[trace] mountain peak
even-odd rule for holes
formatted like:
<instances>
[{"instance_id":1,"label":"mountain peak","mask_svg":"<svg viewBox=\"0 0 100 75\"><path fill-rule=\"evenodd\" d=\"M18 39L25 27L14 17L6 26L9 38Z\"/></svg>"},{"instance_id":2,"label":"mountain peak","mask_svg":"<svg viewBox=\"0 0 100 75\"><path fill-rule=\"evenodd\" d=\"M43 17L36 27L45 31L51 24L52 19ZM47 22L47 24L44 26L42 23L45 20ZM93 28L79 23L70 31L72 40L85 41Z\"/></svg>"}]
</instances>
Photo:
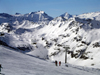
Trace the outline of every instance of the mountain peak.
<instances>
[{"instance_id":1,"label":"mountain peak","mask_svg":"<svg viewBox=\"0 0 100 75\"><path fill-rule=\"evenodd\" d=\"M24 16L24 19L35 22L40 22L38 23L45 21L46 23L52 20L53 18L48 15L43 11L34 11L36 12L31 12L22 16Z\"/></svg>"},{"instance_id":2,"label":"mountain peak","mask_svg":"<svg viewBox=\"0 0 100 75\"><path fill-rule=\"evenodd\" d=\"M46 12L42 11L39 11L36 13L42 13L42 14Z\"/></svg>"},{"instance_id":3,"label":"mountain peak","mask_svg":"<svg viewBox=\"0 0 100 75\"><path fill-rule=\"evenodd\" d=\"M15 15L19 15L21 13L15 13Z\"/></svg>"},{"instance_id":4,"label":"mountain peak","mask_svg":"<svg viewBox=\"0 0 100 75\"><path fill-rule=\"evenodd\" d=\"M13 16L12 15L5 13L0 13L0 16L9 18Z\"/></svg>"},{"instance_id":5,"label":"mountain peak","mask_svg":"<svg viewBox=\"0 0 100 75\"><path fill-rule=\"evenodd\" d=\"M62 14L61 17L63 17L67 19L68 19L73 16L71 15L70 14L66 12L67 13Z\"/></svg>"},{"instance_id":6,"label":"mountain peak","mask_svg":"<svg viewBox=\"0 0 100 75\"><path fill-rule=\"evenodd\" d=\"M46 12L42 11L39 11L35 12L31 12L28 14L44 14Z\"/></svg>"},{"instance_id":7,"label":"mountain peak","mask_svg":"<svg viewBox=\"0 0 100 75\"><path fill-rule=\"evenodd\" d=\"M20 13L15 13L15 15L20 15Z\"/></svg>"}]
</instances>

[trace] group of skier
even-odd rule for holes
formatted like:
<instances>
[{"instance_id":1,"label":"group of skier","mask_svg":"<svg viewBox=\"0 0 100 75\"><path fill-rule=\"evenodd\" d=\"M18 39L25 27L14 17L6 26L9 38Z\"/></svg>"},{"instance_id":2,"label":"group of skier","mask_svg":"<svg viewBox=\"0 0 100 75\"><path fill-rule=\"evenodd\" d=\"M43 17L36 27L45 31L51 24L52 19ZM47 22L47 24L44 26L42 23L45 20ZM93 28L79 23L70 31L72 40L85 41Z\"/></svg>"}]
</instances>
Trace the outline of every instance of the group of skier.
<instances>
[{"instance_id":1,"label":"group of skier","mask_svg":"<svg viewBox=\"0 0 100 75\"><path fill-rule=\"evenodd\" d=\"M58 65L58 61L56 59L55 64L57 67ZM61 66L61 61L59 61L59 66Z\"/></svg>"}]
</instances>

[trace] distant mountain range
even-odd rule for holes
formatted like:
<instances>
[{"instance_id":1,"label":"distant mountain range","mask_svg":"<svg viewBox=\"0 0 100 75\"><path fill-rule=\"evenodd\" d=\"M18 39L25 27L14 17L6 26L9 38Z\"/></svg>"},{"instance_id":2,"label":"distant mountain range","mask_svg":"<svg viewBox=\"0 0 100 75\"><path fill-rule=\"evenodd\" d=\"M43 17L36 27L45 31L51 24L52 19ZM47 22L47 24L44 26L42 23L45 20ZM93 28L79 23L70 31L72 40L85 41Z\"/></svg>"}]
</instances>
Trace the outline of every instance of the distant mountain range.
<instances>
[{"instance_id":1,"label":"distant mountain range","mask_svg":"<svg viewBox=\"0 0 100 75\"><path fill-rule=\"evenodd\" d=\"M37 12L33 12L26 14L22 15L24 14L17 13L14 15L10 15L6 13L0 13L0 44L3 45L7 46L16 50L21 51L29 55L31 55L36 56L40 58L49 59L53 61L55 60L59 60L63 62L65 61L65 55L66 47L67 47L71 48L68 51L68 63L74 64L77 65L85 66L100 67L100 27L100 12L95 12L78 15L71 15L67 13L65 13L55 18L53 18L48 15L43 11L39 11Z\"/></svg>"}]
</instances>

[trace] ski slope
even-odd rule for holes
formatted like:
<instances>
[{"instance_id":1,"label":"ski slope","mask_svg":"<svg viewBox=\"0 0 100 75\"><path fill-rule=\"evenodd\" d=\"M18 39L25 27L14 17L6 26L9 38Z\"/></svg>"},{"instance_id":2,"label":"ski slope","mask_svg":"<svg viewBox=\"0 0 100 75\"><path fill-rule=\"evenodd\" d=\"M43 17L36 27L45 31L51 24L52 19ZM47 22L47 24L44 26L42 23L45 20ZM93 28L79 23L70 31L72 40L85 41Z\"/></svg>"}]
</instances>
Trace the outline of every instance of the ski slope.
<instances>
[{"instance_id":1,"label":"ski slope","mask_svg":"<svg viewBox=\"0 0 100 75\"><path fill-rule=\"evenodd\" d=\"M2 73L6 75L98 75L100 74L100 70L98 69L90 68L75 66L69 64L69 67L65 67L64 62L61 66L57 66L57 68L54 63L50 61L37 58L33 56L25 55L27 54L20 53L7 47L1 46L0 47L0 64L2 64L3 70L2 68Z\"/></svg>"}]
</instances>

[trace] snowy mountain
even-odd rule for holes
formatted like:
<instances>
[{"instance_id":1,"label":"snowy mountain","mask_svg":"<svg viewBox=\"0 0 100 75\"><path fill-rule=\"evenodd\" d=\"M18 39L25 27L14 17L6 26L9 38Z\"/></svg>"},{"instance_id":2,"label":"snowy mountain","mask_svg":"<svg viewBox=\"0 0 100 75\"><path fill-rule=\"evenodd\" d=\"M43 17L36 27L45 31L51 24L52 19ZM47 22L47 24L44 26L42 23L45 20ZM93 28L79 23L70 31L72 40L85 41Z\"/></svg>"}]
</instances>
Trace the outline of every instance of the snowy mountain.
<instances>
[{"instance_id":1,"label":"snowy mountain","mask_svg":"<svg viewBox=\"0 0 100 75\"><path fill-rule=\"evenodd\" d=\"M48 16L44 11L39 11L37 12L33 12L26 14L22 15L22 14L11 15L11 17L9 18L4 15L0 16L0 21L1 25L0 26L0 44L4 45L17 50L18 51L24 52L24 53L29 55L38 57L40 58L49 59L53 61L57 60L60 61L65 62L65 55L66 47L67 47L71 48L68 51L68 63L74 64L75 65L86 66L90 67L99 68L100 66L100 50L99 52L100 46L100 31L99 33L100 27L100 12L95 12L83 14L76 16L71 15L67 13L53 19L53 18Z\"/></svg>"},{"instance_id":2,"label":"snowy mountain","mask_svg":"<svg viewBox=\"0 0 100 75\"><path fill-rule=\"evenodd\" d=\"M49 16L43 11L40 11L36 12L31 12L27 14L21 15L23 14L17 13L14 15L10 15L6 13L0 13L0 21L1 19L0 24L4 22L8 22L13 24L13 22L18 21L18 22L22 22L24 20L33 21L31 22L38 23L42 23L46 22L47 24L50 20L54 19L53 18ZM5 19L5 20L4 21L4 19Z\"/></svg>"},{"instance_id":3,"label":"snowy mountain","mask_svg":"<svg viewBox=\"0 0 100 75\"><path fill-rule=\"evenodd\" d=\"M31 21L35 23L41 22L40 23L44 21L45 22L47 22L53 19L53 18L49 16L43 11L39 11L37 12L31 12L27 14L23 15L19 14L14 15L15 19L19 20L18 21L22 20L26 20Z\"/></svg>"}]
</instances>

